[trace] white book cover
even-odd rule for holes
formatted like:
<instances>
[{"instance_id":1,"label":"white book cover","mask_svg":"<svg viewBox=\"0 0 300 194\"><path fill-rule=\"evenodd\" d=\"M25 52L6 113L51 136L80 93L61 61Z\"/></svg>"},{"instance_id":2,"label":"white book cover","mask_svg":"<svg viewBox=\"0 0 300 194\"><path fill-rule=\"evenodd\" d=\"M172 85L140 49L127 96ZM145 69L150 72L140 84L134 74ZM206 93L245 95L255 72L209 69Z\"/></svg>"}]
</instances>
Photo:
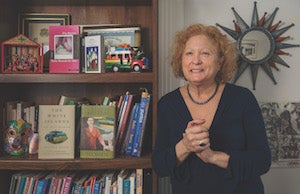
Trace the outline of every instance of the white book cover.
<instances>
[{"instance_id":1,"label":"white book cover","mask_svg":"<svg viewBox=\"0 0 300 194\"><path fill-rule=\"evenodd\" d=\"M74 159L75 145L75 105L39 105L39 144L38 159Z\"/></svg>"}]
</instances>

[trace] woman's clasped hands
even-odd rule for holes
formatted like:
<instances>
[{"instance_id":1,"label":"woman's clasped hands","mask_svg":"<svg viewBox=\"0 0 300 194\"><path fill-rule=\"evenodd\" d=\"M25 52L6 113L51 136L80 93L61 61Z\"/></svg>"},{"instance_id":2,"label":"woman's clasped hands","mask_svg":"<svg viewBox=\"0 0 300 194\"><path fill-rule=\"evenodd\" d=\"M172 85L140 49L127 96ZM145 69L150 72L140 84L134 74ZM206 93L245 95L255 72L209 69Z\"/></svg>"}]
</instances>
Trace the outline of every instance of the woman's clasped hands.
<instances>
[{"instance_id":1,"label":"woman's clasped hands","mask_svg":"<svg viewBox=\"0 0 300 194\"><path fill-rule=\"evenodd\" d=\"M185 131L185 133L183 133L183 137L182 141L186 148L189 152L195 152L195 153L199 158L205 162L209 162L209 159L213 156L213 152L210 148L210 146L209 133L207 128L202 125L206 122L205 121L204 119L196 119L198 120L193 120L189 122Z\"/></svg>"}]
</instances>

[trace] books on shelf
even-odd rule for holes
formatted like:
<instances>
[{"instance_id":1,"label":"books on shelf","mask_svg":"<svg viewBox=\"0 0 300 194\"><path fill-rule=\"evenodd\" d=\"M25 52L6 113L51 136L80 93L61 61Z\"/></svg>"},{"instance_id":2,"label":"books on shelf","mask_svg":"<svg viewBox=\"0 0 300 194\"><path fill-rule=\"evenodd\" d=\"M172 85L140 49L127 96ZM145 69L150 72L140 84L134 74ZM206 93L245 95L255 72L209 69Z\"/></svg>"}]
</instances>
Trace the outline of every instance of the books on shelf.
<instances>
[{"instance_id":1,"label":"books on shelf","mask_svg":"<svg viewBox=\"0 0 300 194\"><path fill-rule=\"evenodd\" d=\"M119 154L121 154L122 148L123 143L124 145L124 140L127 133L127 128L128 124L130 121L130 113L132 109L132 105L135 97L134 95L129 93L130 92L125 92L127 93L123 96L119 114L118 117L117 129L116 146L116 152Z\"/></svg>"},{"instance_id":2,"label":"books on shelf","mask_svg":"<svg viewBox=\"0 0 300 194\"><path fill-rule=\"evenodd\" d=\"M104 39L102 35L91 35L89 36L85 36L84 39L84 51L85 61L84 72L87 73L104 73L105 71L105 67L104 60L105 56Z\"/></svg>"},{"instance_id":3,"label":"books on shelf","mask_svg":"<svg viewBox=\"0 0 300 194\"><path fill-rule=\"evenodd\" d=\"M73 159L75 150L75 105L39 105L39 115L38 119L39 127L39 144L38 159Z\"/></svg>"},{"instance_id":4,"label":"books on shelf","mask_svg":"<svg viewBox=\"0 0 300 194\"><path fill-rule=\"evenodd\" d=\"M149 191L145 191L151 184L151 173L148 173L147 170L138 168L138 169L104 170L79 172L63 171L55 172L57 171L44 171L40 172L32 171L23 171L13 174L11 177L9 189L9 193L36 193L66 194L73 193L106 194L114 193L119 194L134 194L151 193L151 187Z\"/></svg>"},{"instance_id":5,"label":"books on shelf","mask_svg":"<svg viewBox=\"0 0 300 194\"><path fill-rule=\"evenodd\" d=\"M35 122L35 107L34 102L26 101L22 101L19 100L15 101L7 101L5 104L5 108L6 114L5 123L12 120L17 120L22 119L33 126L34 126Z\"/></svg>"},{"instance_id":6,"label":"books on shelf","mask_svg":"<svg viewBox=\"0 0 300 194\"><path fill-rule=\"evenodd\" d=\"M122 154L135 156L139 157L141 154L146 126L151 95L150 95L146 89L139 95L135 94L131 94L130 95L128 91L125 95L121 95L118 104L118 112L117 129L116 146L116 150L118 154Z\"/></svg>"},{"instance_id":7,"label":"books on shelf","mask_svg":"<svg viewBox=\"0 0 300 194\"><path fill-rule=\"evenodd\" d=\"M80 58L80 44L79 25L62 25L60 26L49 26L49 46L50 54L49 69L49 73L79 73L80 67L79 68Z\"/></svg>"},{"instance_id":8,"label":"books on shelf","mask_svg":"<svg viewBox=\"0 0 300 194\"><path fill-rule=\"evenodd\" d=\"M115 138L115 121L116 119L115 106L91 105L81 105L81 128L80 143L79 147L80 151L80 158L101 158L103 159L114 158L115 154L115 148L114 144Z\"/></svg>"}]
</instances>

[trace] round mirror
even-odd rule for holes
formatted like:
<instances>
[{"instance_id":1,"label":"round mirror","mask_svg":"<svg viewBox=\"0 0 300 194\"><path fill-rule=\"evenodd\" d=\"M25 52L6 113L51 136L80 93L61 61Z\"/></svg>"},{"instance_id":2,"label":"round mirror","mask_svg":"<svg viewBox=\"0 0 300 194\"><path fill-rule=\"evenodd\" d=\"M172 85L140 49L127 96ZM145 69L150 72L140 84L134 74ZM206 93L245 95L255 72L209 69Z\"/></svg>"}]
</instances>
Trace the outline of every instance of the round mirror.
<instances>
[{"instance_id":1,"label":"round mirror","mask_svg":"<svg viewBox=\"0 0 300 194\"><path fill-rule=\"evenodd\" d=\"M247 62L250 64L264 63L265 62L271 58L275 49L275 43L274 39L270 33L264 29L258 28L253 28L247 31L246 31L242 34L238 40L238 45L237 43L239 53L242 58Z\"/></svg>"},{"instance_id":2,"label":"round mirror","mask_svg":"<svg viewBox=\"0 0 300 194\"><path fill-rule=\"evenodd\" d=\"M273 21L279 8L276 7L274 11L271 14L267 15L267 11L261 18L259 18L256 4L258 3L255 0L252 16L251 24L249 25L243 20L233 7L232 8L236 20L233 20L234 26L234 31L217 23L215 24L218 26L231 36L237 43L237 49L239 53L238 62L238 67L236 71L235 75L233 79L234 84L238 79L248 67L251 71L251 75L253 87L254 90L256 86L256 81L258 73L260 67L267 74L274 84L278 84L277 83L274 76L272 71L273 69L278 70L277 64L289 67L289 66L279 55L288 55L290 54L281 50L284 49L294 47L299 47L300 45L292 44L288 43L284 43L284 41L289 39L289 36L283 36L281 35L294 25L294 23L284 27L281 27L281 20L274 24L273 25Z\"/></svg>"}]
</instances>

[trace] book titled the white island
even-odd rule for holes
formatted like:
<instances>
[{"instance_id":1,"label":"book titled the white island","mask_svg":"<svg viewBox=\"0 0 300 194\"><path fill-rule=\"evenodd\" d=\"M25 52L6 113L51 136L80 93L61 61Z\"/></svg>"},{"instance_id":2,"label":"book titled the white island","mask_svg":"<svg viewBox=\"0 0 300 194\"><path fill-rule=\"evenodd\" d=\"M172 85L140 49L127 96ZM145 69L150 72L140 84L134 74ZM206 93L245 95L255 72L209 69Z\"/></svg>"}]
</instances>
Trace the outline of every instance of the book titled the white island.
<instances>
[{"instance_id":1,"label":"book titled the white island","mask_svg":"<svg viewBox=\"0 0 300 194\"><path fill-rule=\"evenodd\" d=\"M75 145L75 105L39 105L39 117L38 121L39 125L39 144L38 159L74 159Z\"/></svg>"}]
</instances>

